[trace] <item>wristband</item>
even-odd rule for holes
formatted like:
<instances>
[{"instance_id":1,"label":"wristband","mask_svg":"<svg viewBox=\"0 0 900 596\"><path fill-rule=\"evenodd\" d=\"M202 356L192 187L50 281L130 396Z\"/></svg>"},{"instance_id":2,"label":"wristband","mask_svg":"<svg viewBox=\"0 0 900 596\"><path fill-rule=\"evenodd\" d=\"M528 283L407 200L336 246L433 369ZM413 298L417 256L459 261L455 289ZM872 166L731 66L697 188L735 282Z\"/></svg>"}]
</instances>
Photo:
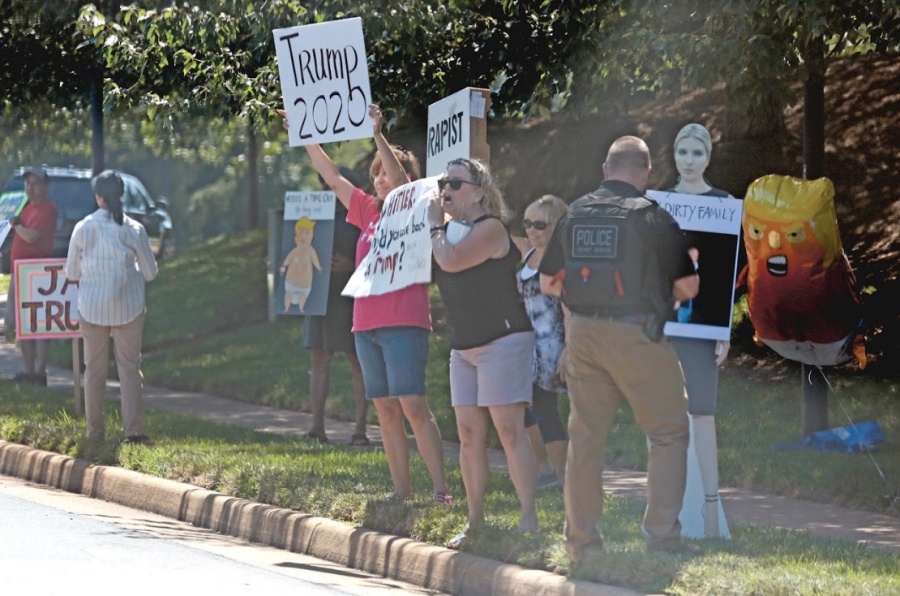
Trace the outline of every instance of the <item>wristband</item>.
<instances>
[{"instance_id":1,"label":"wristband","mask_svg":"<svg viewBox=\"0 0 900 596\"><path fill-rule=\"evenodd\" d=\"M444 230L443 226L439 225L437 226L432 226L430 229L430 233L433 234L437 232L444 231Z\"/></svg>"}]
</instances>

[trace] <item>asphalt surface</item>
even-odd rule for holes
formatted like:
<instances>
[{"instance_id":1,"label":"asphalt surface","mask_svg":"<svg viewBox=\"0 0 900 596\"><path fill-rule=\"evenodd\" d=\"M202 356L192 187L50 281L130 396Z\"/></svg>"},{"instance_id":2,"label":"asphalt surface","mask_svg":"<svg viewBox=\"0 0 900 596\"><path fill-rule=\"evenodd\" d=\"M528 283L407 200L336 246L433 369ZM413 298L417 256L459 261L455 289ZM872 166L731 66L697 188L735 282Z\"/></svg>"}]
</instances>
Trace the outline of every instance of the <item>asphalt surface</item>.
<instances>
[{"instance_id":1,"label":"asphalt surface","mask_svg":"<svg viewBox=\"0 0 900 596\"><path fill-rule=\"evenodd\" d=\"M526 569L415 541L300 513L234 498L186 484L151 477L119 468L90 466L87 462L0 441L0 473L163 515L235 537L325 559L332 562L450 594L485 595L531 593L542 596L609 595L635 594L629 590L587 582L575 581L547 572ZM728 522L804 530L819 536L842 539L900 553L900 518L724 487L720 490ZM300 438L310 426L310 414L272 408L209 395L152 387L143 388L146 408L196 416L215 422ZM609 493L645 498L646 474L639 472L606 470L605 487ZM16 346L0 340L0 377L11 377L22 368ZM48 386L74 395L73 371L52 367L48 371ZM326 430L333 443L349 443L353 430L353 423L327 419ZM501 451L491 451L488 458L493 469L505 471L505 460ZM445 458L458 461L458 443L444 442ZM369 426L368 435L375 444L382 440L377 426ZM118 384L111 380L107 388L108 397L118 397Z\"/></svg>"}]
</instances>

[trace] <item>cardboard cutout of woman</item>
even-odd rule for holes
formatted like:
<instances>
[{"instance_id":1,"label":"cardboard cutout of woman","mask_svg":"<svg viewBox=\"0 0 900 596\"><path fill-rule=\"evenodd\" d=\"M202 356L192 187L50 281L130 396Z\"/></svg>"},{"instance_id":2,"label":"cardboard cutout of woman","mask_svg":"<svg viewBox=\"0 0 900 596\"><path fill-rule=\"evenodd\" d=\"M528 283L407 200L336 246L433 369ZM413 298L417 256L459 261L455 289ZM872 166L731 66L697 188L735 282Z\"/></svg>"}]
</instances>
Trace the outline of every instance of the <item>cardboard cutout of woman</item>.
<instances>
[{"instance_id":1,"label":"cardboard cutout of woman","mask_svg":"<svg viewBox=\"0 0 900 596\"><path fill-rule=\"evenodd\" d=\"M718 367L726 359L730 346L730 341L670 336L669 340L680 360L684 374L689 401L688 408L691 426L691 437L688 454L688 477L680 518L683 536L694 538L711 537L729 537L728 527L718 493L718 474L715 414L717 397ZM703 176L710 162L712 146L710 133L703 125L693 123L683 127L676 136L674 143L674 158L679 177L671 192L718 197L731 197L730 193L712 187ZM679 305L679 322L704 322L704 311L709 311L716 306L703 302L703 280L709 280L715 276L730 276L726 285L732 284L734 271L703 268L703 255L695 248L691 255L701 279L701 293L687 305Z\"/></svg>"}]
</instances>

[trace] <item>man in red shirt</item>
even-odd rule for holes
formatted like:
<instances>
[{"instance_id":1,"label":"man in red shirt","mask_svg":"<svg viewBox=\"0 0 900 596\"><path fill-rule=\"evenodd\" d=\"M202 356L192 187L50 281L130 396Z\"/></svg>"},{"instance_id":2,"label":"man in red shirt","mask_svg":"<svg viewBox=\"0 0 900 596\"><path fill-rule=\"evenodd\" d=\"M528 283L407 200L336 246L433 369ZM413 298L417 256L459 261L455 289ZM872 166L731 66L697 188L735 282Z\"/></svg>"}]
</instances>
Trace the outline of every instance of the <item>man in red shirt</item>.
<instances>
[{"instance_id":1,"label":"man in red shirt","mask_svg":"<svg viewBox=\"0 0 900 596\"><path fill-rule=\"evenodd\" d=\"M49 177L45 169L38 167L27 169L23 175L25 182L25 191L28 201L19 215L10 218L10 223L14 232L11 251L11 271L15 273L15 262L20 259L44 258L51 256L57 219L57 209L55 204L48 199ZM24 362L24 370L11 379L16 382L47 386L46 369L50 340L19 340ZM14 274L10 283L7 299L6 320L7 335L15 327L16 297Z\"/></svg>"}]
</instances>

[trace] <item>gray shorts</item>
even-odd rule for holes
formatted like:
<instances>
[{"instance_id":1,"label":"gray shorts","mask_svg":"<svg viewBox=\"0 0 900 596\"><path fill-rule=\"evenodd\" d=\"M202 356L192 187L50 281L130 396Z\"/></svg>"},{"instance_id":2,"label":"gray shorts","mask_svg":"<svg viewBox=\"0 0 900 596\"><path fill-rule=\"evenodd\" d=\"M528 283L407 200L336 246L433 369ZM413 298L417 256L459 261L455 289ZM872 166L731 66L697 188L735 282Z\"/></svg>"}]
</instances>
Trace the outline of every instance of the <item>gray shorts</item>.
<instances>
[{"instance_id":1,"label":"gray shorts","mask_svg":"<svg viewBox=\"0 0 900 596\"><path fill-rule=\"evenodd\" d=\"M534 332L528 331L506 335L483 346L462 350L451 350L450 361L451 406L471 406L488 407L521 403L532 404L532 375L534 351Z\"/></svg>"}]
</instances>

